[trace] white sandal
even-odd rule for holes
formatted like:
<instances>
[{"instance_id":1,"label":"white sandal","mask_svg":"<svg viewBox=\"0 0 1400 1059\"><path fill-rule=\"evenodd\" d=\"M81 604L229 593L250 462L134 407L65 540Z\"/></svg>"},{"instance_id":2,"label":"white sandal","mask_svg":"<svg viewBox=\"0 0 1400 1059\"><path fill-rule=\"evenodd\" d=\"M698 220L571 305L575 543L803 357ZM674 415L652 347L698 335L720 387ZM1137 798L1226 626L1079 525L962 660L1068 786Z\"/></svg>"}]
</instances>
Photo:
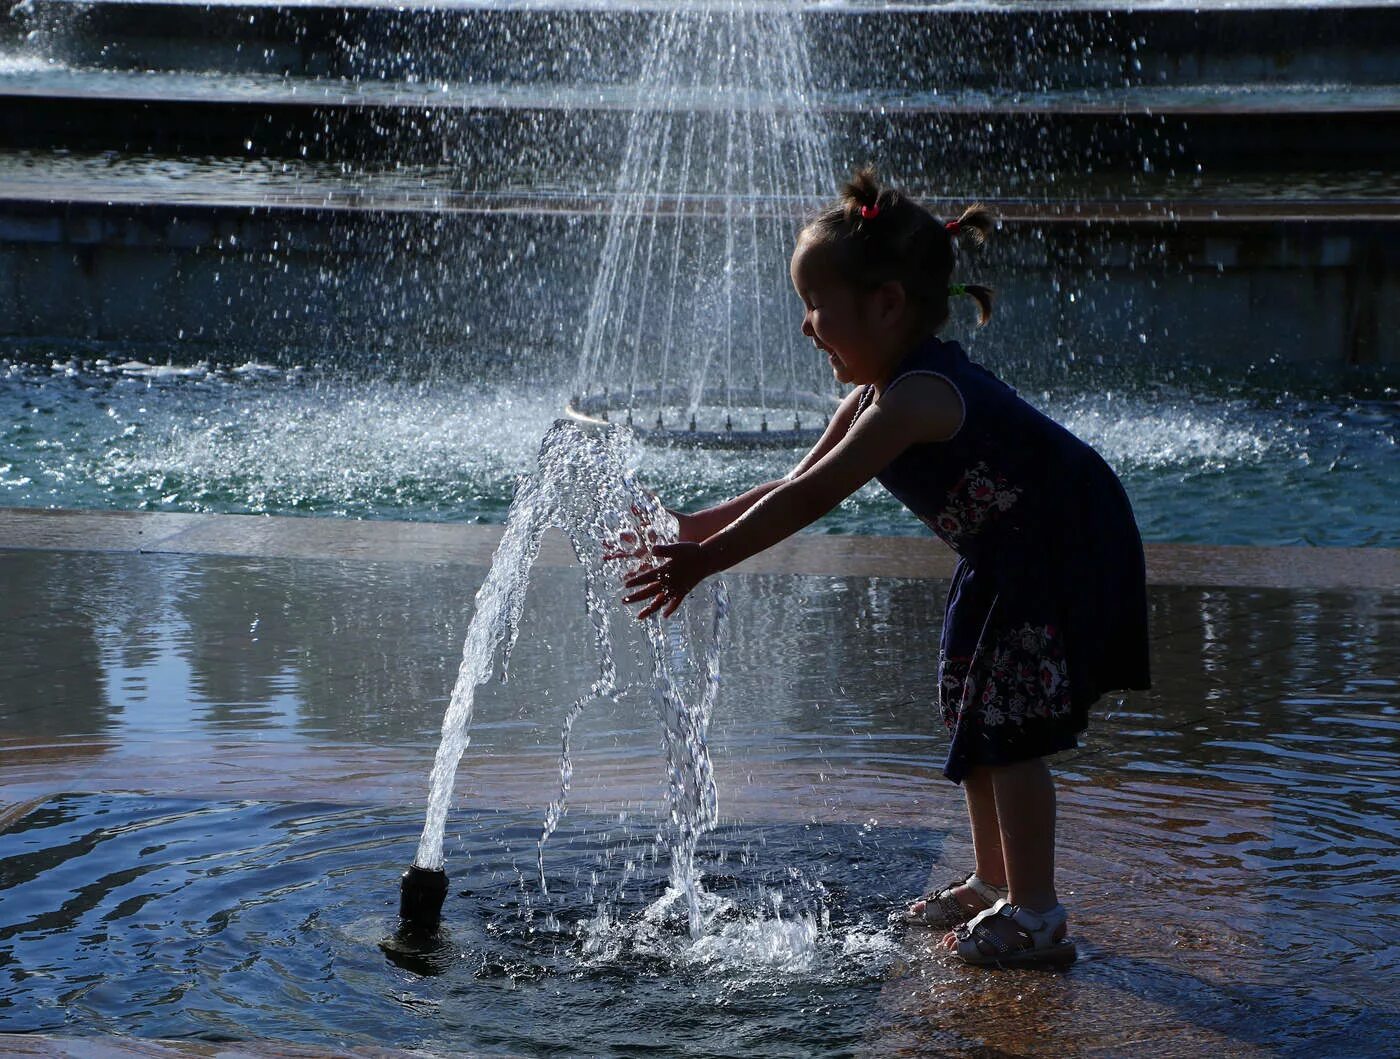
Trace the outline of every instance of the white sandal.
<instances>
[{"instance_id":1,"label":"white sandal","mask_svg":"<svg viewBox=\"0 0 1400 1059\"><path fill-rule=\"evenodd\" d=\"M966 887L987 903L989 909L1008 896L1008 890L985 882L975 872L964 880L954 880L938 890L930 890L915 900L924 902L924 909L918 913L906 911L902 918L904 923L945 931L967 922L979 913L965 908L954 895L953 891L960 887Z\"/></svg>"},{"instance_id":2,"label":"white sandal","mask_svg":"<svg viewBox=\"0 0 1400 1059\"><path fill-rule=\"evenodd\" d=\"M1067 912L1060 903L1040 914L1001 899L992 907L953 929L956 939L953 952L966 963L981 966L1017 967L1038 966L1065 966L1077 959L1077 948L1074 942L1061 934L1067 923ZM1008 939L991 926L992 919L1010 921L1012 937Z\"/></svg>"}]
</instances>

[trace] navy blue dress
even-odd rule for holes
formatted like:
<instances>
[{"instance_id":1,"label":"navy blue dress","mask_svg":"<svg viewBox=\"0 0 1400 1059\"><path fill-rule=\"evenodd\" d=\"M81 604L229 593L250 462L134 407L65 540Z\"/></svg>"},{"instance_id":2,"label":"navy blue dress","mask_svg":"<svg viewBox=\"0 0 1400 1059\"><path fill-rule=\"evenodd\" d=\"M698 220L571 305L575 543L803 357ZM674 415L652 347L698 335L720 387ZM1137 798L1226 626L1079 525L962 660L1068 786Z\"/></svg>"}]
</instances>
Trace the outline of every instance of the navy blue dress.
<instances>
[{"instance_id":1,"label":"navy blue dress","mask_svg":"<svg viewBox=\"0 0 1400 1059\"><path fill-rule=\"evenodd\" d=\"M1020 398L1015 391L968 357L958 344L931 338L905 357L886 389L915 374L933 374L946 380L961 397L965 419L955 436L946 441L911 446L878 475L879 481L959 555L946 604L939 663L939 702L951 739L944 775L959 784L974 766L1008 764L1072 748L1087 724L1089 706L1106 690L1149 687L1144 551L1129 502L1114 472L1092 448ZM873 400L874 387L867 387L857 415Z\"/></svg>"}]
</instances>

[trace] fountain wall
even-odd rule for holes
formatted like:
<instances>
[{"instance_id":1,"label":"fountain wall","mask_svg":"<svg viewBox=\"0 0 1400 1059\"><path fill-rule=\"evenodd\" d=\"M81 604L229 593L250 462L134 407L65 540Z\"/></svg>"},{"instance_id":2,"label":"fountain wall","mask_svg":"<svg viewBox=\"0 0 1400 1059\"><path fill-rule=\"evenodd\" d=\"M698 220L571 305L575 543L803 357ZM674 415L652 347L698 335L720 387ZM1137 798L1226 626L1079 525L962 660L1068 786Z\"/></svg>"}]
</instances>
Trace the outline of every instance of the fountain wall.
<instances>
[{"instance_id":1,"label":"fountain wall","mask_svg":"<svg viewBox=\"0 0 1400 1059\"><path fill-rule=\"evenodd\" d=\"M182 359L248 357L568 374L575 364L615 195L611 180L636 109L661 105L640 76L644 40L667 6L595 4L490 8L31 2L0 19L0 168L0 336L21 348L74 345ZM1394 80L1400 9L1379 5L1118 8L1066 5L895 5L884 11L825 4L802 11L812 63L809 103L831 135L831 178L867 159L948 214L981 197L1006 218L999 237L962 275L996 284L1004 299L996 326L975 337L985 358L1195 359L1245 365L1284 361L1332 366L1395 362L1400 279L1400 100ZM657 195L658 230L719 207L712 174ZM811 199L796 195L747 204L795 231ZM797 305L777 297L764 333L797 325ZM760 96L722 103L767 112L793 103ZM718 103L701 95L672 104L698 112Z\"/></svg>"},{"instance_id":2,"label":"fountain wall","mask_svg":"<svg viewBox=\"0 0 1400 1059\"><path fill-rule=\"evenodd\" d=\"M299 207L220 208L141 204L10 202L0 215L0 288L9 307L3 327L10 340L90 344L94 350L157 349L171 356L343 357L354 363L453 363L470 370L572 371L592 283L587 266L600 253L604 229L599 213L465 208L447 213ZM998 239L966 273L999 288L1004 314L986 335L964 335L991 356L1044 355L1048 317L1055 350L1108 359L1167 357L1226 363L1269 361L1314 364L1394 363L1400 356L1400 231L1350 216L1334 220L1295 215L1216 218L1209 208L1179 208L1171 218L1136 210L1125 217L1029 215L1006 220ZM798 326L796 301L777 307L770 327ZM386 233L403 248L386 256Z\"/></svg>"}]
</instances>

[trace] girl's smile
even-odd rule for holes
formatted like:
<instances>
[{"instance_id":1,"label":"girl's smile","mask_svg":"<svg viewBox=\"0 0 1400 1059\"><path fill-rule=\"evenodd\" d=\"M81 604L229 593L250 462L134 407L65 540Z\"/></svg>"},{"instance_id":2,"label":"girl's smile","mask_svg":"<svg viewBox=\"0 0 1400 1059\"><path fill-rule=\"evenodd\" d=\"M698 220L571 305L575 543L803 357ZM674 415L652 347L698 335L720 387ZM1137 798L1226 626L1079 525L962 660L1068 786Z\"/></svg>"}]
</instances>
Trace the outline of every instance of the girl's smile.
<instances>
[{"instance_id":1,"label":"girl's smile","mask_svg":"<svg viewBox=\"0 0 1400 1059\"><path fill-rule=\"evenodd\" d=\"M791 262L791 280L806 309L800 331L812 340L816 348L826 354L836 379L843 384L882 384L895 367L906 346L902 289L892 305L888 284L872 290L863 290L843 281L830 261L830 248L803 240L799 243Z\"/></svg>"}]
</instances>

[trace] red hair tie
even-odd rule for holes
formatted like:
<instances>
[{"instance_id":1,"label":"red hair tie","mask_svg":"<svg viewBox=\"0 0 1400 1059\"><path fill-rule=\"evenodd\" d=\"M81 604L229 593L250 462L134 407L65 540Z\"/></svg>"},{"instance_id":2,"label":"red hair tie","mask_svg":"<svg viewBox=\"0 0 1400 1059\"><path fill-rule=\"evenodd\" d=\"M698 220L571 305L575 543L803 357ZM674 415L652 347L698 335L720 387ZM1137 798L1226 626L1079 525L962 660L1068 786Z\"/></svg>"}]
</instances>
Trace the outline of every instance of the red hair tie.
<instances>
[{"instance_id":1,"label":"red hair tie","mask_svg":"<svg viewBox=\"0 0 1400 1059\"><path fill-rule=\"evenodd\" d=\"M859 210L861 218L865 220L873 220L879 215L880 209L878 205L862 205Z\"/></svg>"},{"instance_id":2,"label":"red hair tie","mask_svg":"<svg viewBox=\"0 0 1400 1059\"><path fill-rule=\"evenodd\" d=\"M960 230L960 222L956 220L945 223L945 228L951 235L955 236L959 234Z\"/></svg>"}]
</instances>

